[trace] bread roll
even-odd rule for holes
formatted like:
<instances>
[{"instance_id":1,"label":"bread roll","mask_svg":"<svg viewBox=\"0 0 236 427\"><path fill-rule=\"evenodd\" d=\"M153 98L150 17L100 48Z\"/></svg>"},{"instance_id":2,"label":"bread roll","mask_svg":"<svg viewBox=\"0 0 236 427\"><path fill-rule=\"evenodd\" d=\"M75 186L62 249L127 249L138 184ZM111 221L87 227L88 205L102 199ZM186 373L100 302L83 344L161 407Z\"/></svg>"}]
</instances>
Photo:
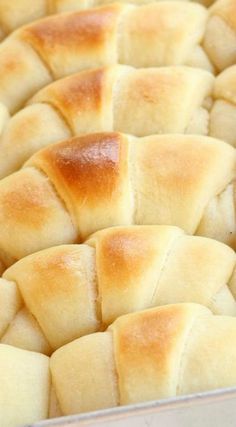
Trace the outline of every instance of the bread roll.
<instances>
[{"instance_id":1,"label":"bread roll","mask_svg":"<svg viewBox=\"0 0 236 427\"><path fill-rule=\"evenodd\" d=\"M195 304L173 304L122 316L111 325L106 332L99 332L82 337L62 347L54 352L50 359L46 356L0 344L0 364L1 382L0 399L1 427L15 427L51 416L66 415L122 405L159 399L236 385L236 318L224 316L215 316L205 307Z\"/></svg>"},{"instance_id":2,"label":"bread roll","mask_svg":"<svg viewBox=\"0 0 236 427\"><path fill-rule=\"evenodd\" d=\"M25 425L27 423L32 423L48 417L49 412L51 383L49 365L49 358L43 355L20 349L11 346L0 344L0 376L1 380L0 395L0 413L1 427L17 427Z\"/></svg>"},{"instance_id":3,"label":"bread roll","mask_svg":"<svg viewBox=\"0 0 236 427\"><path fill-rule=\"evenodd\" d=\"M98 333L83 337L59 349L52 355L50 363L53 383L63 414L68 414L94 410L109 407L159 399L236 385L236 318L224 316L213 316L209 310L203 306L192 304L175 304L161 307L120 317L110 326L106 332Z\"/></svg>"},{"instance_id":4,"label":"bread roll","mask_svg":"<svg viewBox=\"0 0 236 427\"><path fill-rule=\"evenodd\" d=\"M201 136L173 135L153 136L138 138L118 133L101 133L73 138L67 141L52 145L38 152L28 161L23 169L0 181L0 259L5 267L29 254L51 246L82 241L95 231L115 225L150 224L176 225L184 229L187 233L208 236L235 246L235 203L234 199L235 151L231 146L215 139Z\"/></svg>"},{"instance_id":5,"label":"bread roll","mask_svg":"<svg viewBox=\"0 0 236 427\"><path fill-rule=\"evenodd\" d=\"M179 1L164 1L141 6L137 6L125 4L115 4L80 12L67 13L46 18L24 27L11 34L0 46L0 102L7 106L11 113L20 108L36 91L53 81L81 70L120 63L137 67L149 67L169 65L190 65L212 70L211 64L201 45L205 31L208 14L204 7L195 3Z\"/></svg>"},{"instance_id":6,"label":"bread roll","mask_svg":"<svg viewBox=\"0 0 236 427\"><path fill-rule=\"evenodd\" d=\"M111 131L118 131L140 136L147 136L152 134L173 133L200 134L215 137L236 146L236 65L231 67L224 71L215 78L209 73L200 69L183 66L177 66L143 69L136 69L126 66L116 65L78 73L55 82L42 89L29 101L27 106L18 112L9 120L6 110L3 105L0 111L2 134L0 138L1 155L0 160L0 177L2 178L20 168L25 161L35 152L51 143L77 135L94 132Z\"/></svg>"},{"instance_id":7,"label":"bread roll","mask_svg":"<svg viewBox=\"0 0 236 427\"><path fill-rule=\"evenodd\" d=\"M220 71L236 63L236 5L235 0L219 0L214 2L209 11L209 17L205 33L203 44L204 50L210 58L216 69Z\"/></svg>"},{"instance_id":8,"label":"bread roll","mask_svg":"<svg viewBox=\"0 0 236 427\"><path fill-rule=\"evenodd\" d=\"M3 38L17 28L32 21L43 17L47 15L71 11L75 11L106 4L114 2L111 0L35 0L32 2L29 0L16 0L12 1L6 0L0 0L0 19L1 23L0 28L0 38ZM130 0L129 3L137 5L145 4L154 1L152 0ZM209 6L214 0L199 0L199 3ZM119 2L129 2L126 0L119 0Z\"/></svg>"},{"instance_id":9,"label":"bread roll","mask_svg":"<svg viewBox=\"0 0 236 427\"><path fill-rule=\"evenodd\" d=\"M115 227L97 232L82 245L64 245L51 248L31 255L19 261L7 270L0 281L0 304L1 308L0 327L0 342L51 355L52 351L77 338L104 329L121 315L159 305L183 302L194 302L207 306L216 314L236 316L236 257L234 251L222 243L206 238L185 235L182 230L172 226L135 226L131 227Z\"/></svg>"},{"instance_id":10,"label":"bread roll","mask_svg":"<svg viewBox=\"0 0 236 427\"><path fill-rule=\"evenodd\" d=\"M162 133L194 133L207 134L209 123L209 104L208 99L212 96L214 79L210 73L199 69L180 66L151 69L136 69L126 66L117 65L79 73L55 82L38 92L26 108L17 113L6 125L0 139L0 177L2 178L20 168L25 161L35 152L51 143L77 135L94 132L113 131L119 131L140 136Z\"/></svg>"}]
</instances>

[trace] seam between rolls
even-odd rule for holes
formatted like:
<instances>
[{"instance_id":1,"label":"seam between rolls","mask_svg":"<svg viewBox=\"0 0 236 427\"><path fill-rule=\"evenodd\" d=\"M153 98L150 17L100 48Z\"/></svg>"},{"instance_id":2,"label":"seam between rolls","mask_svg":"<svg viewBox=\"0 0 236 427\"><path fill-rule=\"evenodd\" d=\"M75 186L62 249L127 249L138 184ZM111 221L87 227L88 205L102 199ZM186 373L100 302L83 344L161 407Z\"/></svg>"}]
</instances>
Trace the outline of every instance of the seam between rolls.
<instances>
[{"instance_id":1,"label":"seam between rolls","mask_svg":"<svg viewBox=\"0 0 236 427\"><path fill-rule=\"evenodd\" d=\"M27 41L23 38L20 37L16 40L23 44L27 45L35 54L42 63L42 64L47 71L53 83L56 79L51 69L44 58L40 51L33 45L35 44L28 40ZM21 36L21 33L20 34Z\"/></svg>"},{"instance_id":2,"label":"seam between rolls","mask_svg":"<svg viewBox=\"0 0 236 427\"><path fill-rule=\"evenodd\" d=\"M122 75L123 73L117 76L116 75L114 81L112 85L112 130L113 132L116 131L115 128L115 113L117 101L117 94L119 91L121 82L123 75Z\"/></svg>"},{"instance_id":3,"label":"seam between rolls","mask_svg":"<svg viewBox=\"0 0 236 427\"><path fill-rule=\"evenodd\" d=\"M11 280L16 286L22 300L22 301L21 305L12 318L4 330L4 331L0 338L0 342L2 342L3 337L5 336L7 332L15 318L18 314L26 305L19 288L18 284L15 280ZM9 280L1 276L1 278L8 281Z\"/></svg>"},{"instance_id":4,"label":"seam between rolls","mask_svg":"<svg viewBox=\"0 0 236 427\"><path fill-rule=\"evenodd\" d=\"M61 196L56 187L52 181L49 177L43 170L43 169L38 166L33 164L27 167L31 167L41 174L47 180L53 191L58 200L62 206L64 210L68 215L70 219L70 221L73 227L76 231L77 237L76 241L74 243L80 242L79 241L79 233L77 225L73 218L73 214L71 214L69 209L68 208L66 203Z\"/></svg>"},{"instance_id":5,"label":"seam between rolls","mask_svg":"<svg viewBox=\"0 0 236 427\"><path fill-rule=\"evenodd\" d=\"M122 11L121 9L120 15L117 21L116 42L115 40L116 46L116 52L117 64L123 64L128 65L126 62L124 63L120 61L121 53L121 41L124 36L123 26L125 22L126 15L127 15L138 7L140 7L133 4L127 4L121 3Z\"/></svg>"},{"instance_id":6,"label":"seam between rolls","mask_svg":"<svg viewBox=\"0 0 236 427\"><path fill-rule=\"evenodd\" d=\"M135 182L137 182L136 177L136 171L137 167L136 156L135 144L133 144L133 141L129 140L128 155L128 173L130 190L132 201L132 212L131 225L135 225L136 223L137 214L138 210L138 194Z\"/></svg>"},{"instance_id":7,"label":"seam between rolls","mask_svg":"<svg viewBox=\"0 0 236 427\"><path fill-rule=\"evenodd\" d=\"M193 236L194 235L198 235L198 230L201 224L204 217L205 217L205 213L210 203L212 203L216 198L220 198L224 192L226 192L229 186L230 186L234 187L232 189L233 193L232 195L233 199L234 219L234 229L236 225L236 210L235 193L236 179L232 177L231 181L226 184L225 188L224 188L220 191L212 196L210 198L205 205L202 211L202 213L198 223L197 224L194 230ZM235 236L234 231L234 230L230 232L230 234ZM210 236L209 236L207 237L212 237Z\"/></svg>"},{"instance_id":8,"label":"seam between rolls","mask_svg":"<svg viewBox=\"0 0 236 427\"><path fill-rule=\"evenodd\" d=\"M215 96L213 98L214 100L212 108L213 108L215 102L218 101L223 101L229 104L234 107L236 107L236 102L234 102L230 100L229 101L226 97L225 98L222 94L219 98Z\"/></svg>"},{"instance_id":9,"label":"seam between rolls","mask_svg":"<svg viewBox=\"0 0 236 427\"><path fill-rule=\"evenodd\" d=\"M106 325L105 325L103 321L102 304L102 299L100 294L100 290L98 274L97 262L98 264L97 257L97 248L95 245L95 282L96 298L95 303L96 309L96 313L99 324L99 331L103 331L104 330Z\"/></svg>"},{"instance_id":10,"label":"seam between rolls","mask_svg":"<svg viewBox=\"0 0 236 427\"><path fill-rule=\"evenodd\" d=\"M236 275L236 260L233 268L232 271L232 272L229 278L228 279L227 285L229 288L232 293L231 289L231 285L230 284L234 276L234 272ZM235 299L236 301L236 298Z\"/></svg>"},{"instance_id":11,"label":"seam between rolls","mask_svg":"<svg viewBox=\"0 0 236 427\"><path fill-rule=\"evenodd\" d=\"M63 416L63 413L60 401L59 400L57 393L56 386L53 381L53 376L50 367L50 356L49 359L49 373L50 379L49 396L48 403L47 418L52 419L52 416L50 416L51 407L52 397L52 393L54 393L55 399L57 404L58 404L60 412L61 412L61 416Z\"/></svg>"},{"instance_id":12,"label":"seam between rolls","mask_svg":"<svg viewBox=\"0 0 236 427\"><path fill-rule=\"evenodd\" d=\"M98 323L99 321L99 330L97 331L103 331L108 327L106 326L109 326L104 323L103 324L102 305L100 295L100 290L98 274L98 266L97 251L97 247L98 243L95 239L95 243L89 239L89 242L87 239L83 244L94 250L94 275L95 277L94 284L96 296L95 303L95 307Z\"/></svg>"},{"instance_id":13,"label":"seam between rolls","mask_svg":"<svg viewBox=\"0 0 236 427\"><path fill-rule=\"evenodd\" d=\"M219 293L220 293L222 289L226 287L227 288L229 293L231 294L232 298L235 302L236 304L236 301L234 295L232 293L230 288L227 283L225 283L219 287L215 293L214 293L206 304L213 313L219 315L226 315L223 313L215 313L212 308L213 303L214 305L215 299Z\"/></svg>"},{"instance_id":14,"label":"seam between rolls","mask_svg":"<svg viewBox=\"0 0 236 427\"><path fill-rule=\"evenodd\" d=\"M14 317L10 322L7 327L0 339L0 343L2 343L2 339L4 338L15 319L22 310L26 309L30 316L32 316L37 325L37 326L41 333L44 339L48 346L50 353L48 354L52 354L54 350L53 351L53 347L49 341L37 318L35 316L29 309L26 304L22 294L20 293L24 304L22 305L16 313ZM36 352L38 353L38 350L34 350ZM27 350L29 351L33 351L33 350Z\"/></svg>"},{"instance_id":15,"label":"seam between rolls","mask_svg":"<svg viewBox=\"0 0 236 427\"><path fill-rule=\"evenodd\" d=\"M26 309L31 316L32 316L41 332L48 346L51 351L51 355L53 353L54 349L47 337L44 331L44 330L40 324L40 323L36 317L31 311L28 307L25 300L24 296L17 281L18 280L14 280L14 284L15 283L20 294L21 298L23 302L22 306L20 308L17 312L12 320L8 326L7 329L4 334L1 338L2 339L11 325L14 320L21 310ZM7 278L6 280L8 280Z\"/></svg>"},{"instance_id":16,"label":"seam between rolls","mask_svg":"<svg viewBox=\"0 0 236 427\"><path fill-rule=\"evenodd\" d=\"M33 103L30 105L42 104L46 105L52 108L58 115L63 122L64 124L68 129L71 134L71 137L75 136L77 134L75 134L69 121L67 118L60 109L60 108L55 105L54 104L53 102L49 101L40 101L38 102Z\"/></svg>"},{"instance_id":17,"label":"seam between rolls","mask_svg":"<svg viewBox=\"0 0 236 427\"><path fill-rule=\"evenodd\" d=\"M159 285L167 265L170 257L176 245L179 241L180 239L185 237L185 235L177 235L179 236L175 236L171 241L166 252L166 253L159 275L157 279L156 285L150 302L152 304L155 298L157 297Z\"/></svg>"},{"instance_id":18,"label":"seam between rolls","mask_svg":"<svg viewBox=\"0 0 236 427\"><path fill-rule=\"evenodd\" d=\"M193 320L184 340L182 351L179 362L178 374L176 384L176 391L175 395L178 396L180 392L182 376L183 372L182 373L183 367L184 357L186 353L187 348L189 343L189 339L192 331L197 319L201 316L200 315L196 315Z\"/></svg>"},{"instance_id":19,"label":"seam between rolls","mask_svg":"<svg viewBox=\"0 0 236 427\"><path fill-rule=\"evenodd\" d=\"M214 300L214 299L218 293L222 290L222 288L226 286L228 289L228 290L232 296L232 297L236 303L236 299L233 294L230 287L230 281L233 275L234 271L236 267L236 260L233 267L232 266L232 271L230 271L230 273L227 278L226 283L223 284L219 286L219 287L215 293L215 294L210 297L208 303L208 304L212 304Z\"/></svg>"},{"instance_id":20,"label":"seam between rolls","mask_svg":"<svg viewBox=\"0 0 236 427\"><path fill-rule=\"evenodd\" d=\"M216 72L218 71L216 66L213 62L210 56L206 50L204 46L204 42L206 30L206 27L205 29L202 40L198 44L199 47L202 48L203 51L208 59L210 64L211 64L213 70L213 74L215 77L218 73ZM206 22L206 26L207 28L207 24Z\"/></svg>"},{"instance_id":21,"label":"seam between rolls","mask_svg":"<svg viewBox=\"0 0 236 427\"><path fill-rule=\"evenodd\" d=\"M207 200L205 205L202 210L201 215L194 229L193 234L193 235L197 235L198 231L199 228L205 215L205 213L210 203L214 201L214 199L219 198L227 189L231 184L234 188L235 184L234 183L236 182L234 178L232 178L232 180L228 182L224 188L220 191L218 193L214 194ZM235 204L234 202L234 208L235 218L236 220Z\"/></svg>"},{"instance_id":22,"label":"seam between rolls","mask_svg":"<svg viewBox=\"0 0 236 427\"><path fill-rule=\"evenodd\" d=\"M9 30L4 22L1 18L0 16L0 26L3 33L3 39L0 41L2 42L4 41L4 37L5 39L9 34L10 33Z\"/></svg>"},{"instance_id":23,"label":"seam between rolls","mask_svg":"<svg viewBox=\"0 0 236 427\"><path fill-rule=\"evenodd\" d=\"M18 259L17 259L11 255L11 254L6 251L1 247L0 248L0 269L2 264L1 276L2 278L2 276L8 267L18 261ZM6 262L6 259L11 259L10 263Z\"/></svg>"},{"instance_id":24,"label":"seam between rolls","mask_svg":"<svg viewBox=\"0 0 236 427\"><path fill-rule=\"evenodd\" d=\"M13 317L8 324L0 338L0 343L2 343L2 340L7 333L12 324L16 317L25 306L24 300L23 303L19 309L18 309ZM22 296L21 297L23 300Z\"/></svg>"},{"instance_id":25,"label":"seam between rolls","mask_svg":"<svg viewBox=\"0 0 236 427\"><path fill-rule=\"evenodd\" d=\"M45 16L53 15L51 14L56 14L57 12L57 10L55 6L55 1L53 0L46 0L46 11L47 15Z\"/></svg>"},{"instance_id":26,"label":"seam between rolls","mask_svg":"<svg viewBox=\"0 0 236 427\"><path fill-rule=\"evenodd\" d=\"M120 406L121 404L120 386L119 374L118 370L117 365L116 355L114 345L114 331L109 329L106 331L110 334L112 343L112 353L114 364L115 370L114 374L115 378L115 381L117 393L117 406Z\"/></svg>"},{"instance_id":27,"label":"seam between rolls","mask_svg":"<svg viewBox=\"0 0 236 427\"><path fill-rule=\"evenodd\" d=\"M97 262L97 248L95 244L95 247L94 247L90 245L86 245L90 248L94 250L94 254L93 258L94 262L94 279L93 283L94 289L95 299L94 303L95 307L95 311L98 324L99 331L102 330L103 330L103 323L102 312L100 296L99 287L98 273Z\"/></svg>"}]
</instances>

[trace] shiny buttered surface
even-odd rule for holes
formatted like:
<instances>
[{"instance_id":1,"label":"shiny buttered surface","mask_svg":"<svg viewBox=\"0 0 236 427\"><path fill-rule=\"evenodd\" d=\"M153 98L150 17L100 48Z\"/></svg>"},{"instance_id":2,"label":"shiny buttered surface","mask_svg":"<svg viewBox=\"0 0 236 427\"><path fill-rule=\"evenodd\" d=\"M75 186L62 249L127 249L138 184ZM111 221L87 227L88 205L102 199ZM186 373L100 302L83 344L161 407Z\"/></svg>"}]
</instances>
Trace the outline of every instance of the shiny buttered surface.
<instances>
[{"instance_id":1,"label":"shiny buttered surface","mask_svg":"<svg viewBox=\"0 0 236 427\"><path fill-rule=\"evenodd\" d=\"M197 304L175 304L161 307L120 317L104 332L99 332L82 337L60 348L49 358L43 355L6 345L0 343L0 366L1 382L0 397L1 427L14 427L56 415L65 415L128 404L235 385L236 381L236 319L232 317L212 315L209 309Z\"/></svg>"},{"instance_id":2,"label":"shiny buttered surface","mask_svg":"<svg viewBox=\"0 0 236 427\"><path fill-rule=\"evenodd\" d=\"M187 233L212 237L235 247L235 178L236 156L235 149L221 141L204 136L169 135L138 138L118 133L101 133L74 138L64 142L54 144L40 151L31 158L21 170L0 181L0 258L2 262L2 269L23 257L39 250L61 244L78 242L85 239L92 233L101 229L117 225L175 225L184 229Z\"/></svg>"},{"instance_id":3,"label":"shiny buttered surface","mask_svg":"<svg viewBox=\"0 0 236 427\"><path fill-rule=\"evenodd\" d=\"M50 355L52 351L71 341L84 335L103 330L117 318L124 314L171 303L188 302L199 303L208 307L216 314L236 316L236 256L234 251L220 242L202 237L188 236L179 228L171 226L134 226L130 227L114 227L97 232L81 245L64 245L44 250L22 259L7 270L0 281L0 301L2 309L0 320L0 338L3 343Z\"/></svg>"},{"instance_id":4,"label":"shiny buttered surface","mask_svg":"<svg viewBox=\"0 0 236 427\"><path fill-rule=\"evenodd\" d=\"M168 65L186 65L203 68L213 72L218 72L235 63L236 57L235 47L236 41L235 24L232 18L235 14L235 0L219 0L209 11L198 3L179 1L166 1L137 6L131 4L119 3L79 12L74 12L56 15L40 20L25 26L14 32L0 45L0 102L7 106L11 113L18 109L37 91L46 85L55 80L82 70L103 66L118 64L124 64L136 67L155 67Z\"/></svg>"}]
</instances>

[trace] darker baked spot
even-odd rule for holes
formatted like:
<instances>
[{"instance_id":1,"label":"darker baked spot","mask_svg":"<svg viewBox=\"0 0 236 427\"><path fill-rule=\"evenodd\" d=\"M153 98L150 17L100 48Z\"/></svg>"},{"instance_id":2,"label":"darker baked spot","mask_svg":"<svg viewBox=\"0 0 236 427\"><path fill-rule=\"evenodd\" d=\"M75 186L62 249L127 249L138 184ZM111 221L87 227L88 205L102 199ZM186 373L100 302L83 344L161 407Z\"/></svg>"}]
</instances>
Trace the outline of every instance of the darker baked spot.
<instances>
[{"instance_id":1,"label":"darker baked spot","mask_svg":"<svg viewBox=\"0 0 236 427\"><path fill-rule=\"evenodd\" d=\"M53 85L45 90L39 98L51 101L52 103L56 102L56 107L62 110L63 114L68 115L69 112L74 112L79 116L81 110L81 115L86 111L100 110L102 106L103 87L106 81L106 69L97 69L99 70L88 71L80 73L74 76L70 76L62 81L57 82Z\"/></svg>"},{"instance_id":2,"label":"darker baked spot","mask_svg":"<svg viewBox=\"0 0 236 427\"><path fill-rule=\"evenodd\" d=\"M72 191L77 198L82 198L86 204L94 199L97 200L101 197L105 197L109 200L115 190L119 180L121 165L121 142L122 136L117 133L98 133L81 137L77 137L70 140L50 147L42 152L43 161L46 160L49 167L64 183L69 190Z\"/></svg>"},{"instance_id":3,"label":"darker baked spot","mask_svg":"<svg viewBox=\"0 0 236 427\"><path fill-rule=\"evenodd\" d=\"M127 280L138 278L151 264L156 253L152 237L148 234L146 230L141 230L135 227L131 229L114 229L114 232L104 236L100 244L100 253L101 267L104 275L117 280L118 288L127 287ZM111 282L106 284L111 288L114 287L114 283L111 279Z\"/></svg>"},{"instance_id":4,"label":"darker baked spot","mask_svg":"<svg viewBox=\"0 0 236 427\"><path fill-rule=\"evenodd\" d=\"M98 9L88 10L80 12L58 15L44 19L26 27L22 33L22 37L31 42L37 51L37 48L51 52L55 49L65 47L69 49L79 47L79 48L90 49L103 42L114 28L116 18L119 13L119 6L108 6Z\"/></svg>"},{"instance_id":5,"label":"darker baked spot","mask_svg":"<svg viewBox=\"0 0 236 427\"><path fill-rule=\"evenodd\" d=\"M169 354L176 342L183 332L185 317L185 313L181 306L182 305L176 306L171 305L168 307L164 307L161 309L154 309L133 315L126 324L117 331L119 335L119 350L126 357L131 357L135 353L145 360L146 358L164 369L165 365L168 361ZM137 356L136 361L138 362L139 357Z\"/></svg>"}]
</instances>

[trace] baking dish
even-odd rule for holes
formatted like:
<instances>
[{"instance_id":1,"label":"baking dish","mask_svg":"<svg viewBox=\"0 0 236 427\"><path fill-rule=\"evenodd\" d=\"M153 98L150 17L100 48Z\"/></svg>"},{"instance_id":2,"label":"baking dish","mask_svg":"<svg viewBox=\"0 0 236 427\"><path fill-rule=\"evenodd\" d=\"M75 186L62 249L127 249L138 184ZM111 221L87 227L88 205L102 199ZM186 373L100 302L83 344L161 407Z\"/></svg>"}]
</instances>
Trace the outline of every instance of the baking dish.
<instances>
[{"instance_id":1,"label":"baking dish","mask_svg":"<svg viewBox=\"0 0 236 427\"><path fill-rule=\"evenodd\" d=\"M208 427L233 427L236 423L236 387L232 388L222 389L185 396L157 401L147 402L134 405L125 406L77 415L70 416L38 422L34 424L28 425L25 427L78 427L82 426L99 427L120 427L124 426L137 427L197 427L201 426Z\"/></svg>"}]
</instances>

